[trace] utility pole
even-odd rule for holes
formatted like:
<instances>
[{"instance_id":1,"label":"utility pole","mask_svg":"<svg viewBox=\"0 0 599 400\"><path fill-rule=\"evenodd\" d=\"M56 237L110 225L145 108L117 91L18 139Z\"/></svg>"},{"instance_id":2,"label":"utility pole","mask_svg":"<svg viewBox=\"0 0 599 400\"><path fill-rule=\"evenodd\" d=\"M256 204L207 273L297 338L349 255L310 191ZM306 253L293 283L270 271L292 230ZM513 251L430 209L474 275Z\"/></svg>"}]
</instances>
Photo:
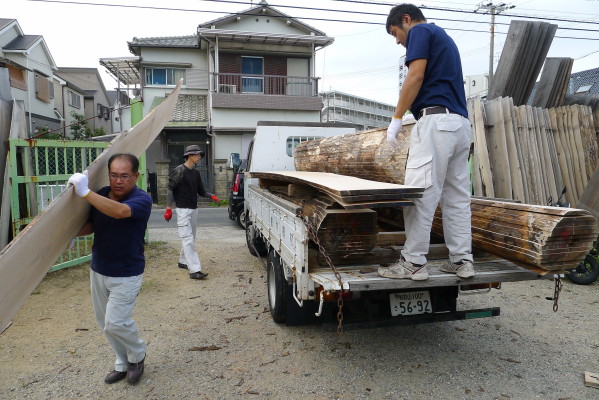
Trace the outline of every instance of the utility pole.
<instances>
[{"instance_id":1,"label":"utility pole","mask_svg":"<svg viewBox=\"0 0 599 400\"><path fill-rule=\"evenodd\" d=\"M490 88L493 77L494 46L494 33L495 15L496 15L508 9L511 9L515 7L514 5L508 5L505 3L497 4L493 4L492 0L487 3L481 2L477 7L476 11L481 10L488 10L491 15L490 40L490 49L489 66L488 83L488 87Z\"/></svg>"}]
</instances>

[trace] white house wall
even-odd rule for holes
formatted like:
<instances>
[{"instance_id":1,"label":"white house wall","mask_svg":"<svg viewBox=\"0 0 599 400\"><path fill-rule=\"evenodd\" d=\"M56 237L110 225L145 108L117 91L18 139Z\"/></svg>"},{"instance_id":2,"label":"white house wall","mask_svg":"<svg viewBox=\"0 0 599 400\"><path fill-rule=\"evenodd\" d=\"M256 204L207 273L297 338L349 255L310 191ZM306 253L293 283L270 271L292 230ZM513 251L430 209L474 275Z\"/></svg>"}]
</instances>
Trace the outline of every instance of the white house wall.
<instances>
[{"instance_id":1,"label":"white house wall","mask_svg":"<svg viewBox=\"0 0 599 400\"><path fill-rule=\"evenodd\" d=\"M212 109L212 125L216 127L239 128L255 127L258 121L279 121L302 122L320 122L320 113L312 111L269 110L235 109Z\"/></svg>"},{"instance_id":2,"label":"white house wall","mask_svg":"<svg viewBox=\"0 0 599 400\"><path fill-rule=\"evenodd\" d=\"M187 64L191 64L193 68L201 68L206 69L208 68L207 55L205 50L201 50L197 48L192 49L176 48L172 48L168 49L164 48L144 48L142 49L143 61L148 60L143 65L154 63Z\"/></svg>"},{"instance_id":3,"label":"white house wall","mask_svg":"<svg viewBox=\"0 0 599 400\"><path fill-rule=\"evenodd\" d=\"M241 153L242 149L242 135L224 135L220 134L222 135L217 135L215 142L215 152L214 159L228 159L231 153Z\"/></svg>"},{"instance_id":4,"label":"white house wall","mask_svg":"<svg viewBox=\"0 0 599 400\"><path fill-rule=\"evenodd\" d=\"M301 29L293 24L286 24L287 19L285 18L275 17L267 15L246 15L244 16L240 16L240 20L217 25L217 29L225 29L242 31L287 34L304 35L311 33L303 29Z\"/></svg>"}]
</instances>

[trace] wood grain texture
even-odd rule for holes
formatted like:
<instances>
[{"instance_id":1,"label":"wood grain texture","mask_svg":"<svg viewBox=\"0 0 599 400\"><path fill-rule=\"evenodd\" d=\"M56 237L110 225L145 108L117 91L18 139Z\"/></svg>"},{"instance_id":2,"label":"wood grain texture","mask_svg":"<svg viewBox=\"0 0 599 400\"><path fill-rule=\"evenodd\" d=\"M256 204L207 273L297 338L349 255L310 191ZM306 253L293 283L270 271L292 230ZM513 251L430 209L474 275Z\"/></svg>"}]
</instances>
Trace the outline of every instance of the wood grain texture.
<instances>
[{"instance_id":1,"label":"wood grain texture","mask_svg":"<svg viewBox=\"0 0 599 400\"><path fill-rule=\"evenodd\" d=\"M0 332L6 328L15 314L31 293L35 289L56 260L60 256L87 219L90 207L88 203L77 195L72 187L68 187L0 252ZM153 110L139 123L127 132L123 132L115 137L108 148L88 167L90 190L97 190L107 184L106 163L111 155L117 153L130 153L140 156L153 141L170 119L182 84L180 82L170 95L157 107Z\"/></svg>"}]
</instances>

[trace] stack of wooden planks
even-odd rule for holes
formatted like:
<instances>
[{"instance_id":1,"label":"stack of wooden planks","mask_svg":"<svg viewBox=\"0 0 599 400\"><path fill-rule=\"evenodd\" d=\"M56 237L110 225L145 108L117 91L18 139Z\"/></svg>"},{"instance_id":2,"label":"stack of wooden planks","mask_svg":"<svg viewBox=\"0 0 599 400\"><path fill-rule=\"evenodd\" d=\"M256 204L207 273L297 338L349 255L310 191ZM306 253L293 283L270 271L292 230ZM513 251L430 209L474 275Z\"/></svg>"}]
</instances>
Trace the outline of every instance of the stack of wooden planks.
<instances>
[{"instance_id":1,"label":"stack of wooden planks","mask_svg":"<svg viewBox=\"0 0 599 400\"><path fill-rule=\"evenodd\" d=\"M529 269L542 273L566 269L575 268L578 264L592 248L593 241L597 239L599 229L593 216L588 211L577 209L529 205L482 199L472 199L471 205L472 213L472 242L473 246L486 252L500 256ZM442 236L442 213L438 208L433 223L433 232Z\"/></svg>"},{"instance_id":2,"label":"stack of wooden planks","mask_svg":"<svg viewBox=\"0 0 599 400\"><path fill-rule=\"evenodd\" d=\"M567 190L566 197L571 204L576 204L598 163L598 147L591 107L576 105L546 109L528 106L515 107L511 98L497 98L491 101L483 102L477 97L468 101L469 114L473 127L474 154L472 179L474 195L487 197L513 199L524 203L542 205L556 202L565 186Z\"/></svg>"},{"instance_id":3,"label":"stack of wooden planks","mask_svg":"<svg viewBox=\"0 0 599 400\"><path fill-rule=\"evenodd\" d=\"M534 107L550 108L564 105L564 99L568 90L573 62L574 60L570 58L547 58L544 65L538 85L531 104Z\"/></svg>"},{"instance_id":4,"label":"stack of wooden planks","mask_svg":"<svg viewBox=\"0 0 599 400\"><path fill-rule=\"evenodd\" d=\"M283 172L250 172L251 178L260 178L260 186L276 186L276 182L304 185L324 193L346 209L354 209L403 206L413 204L409 199L422 197L423 188L368 180L355 177L323 172L295 171L287 171ZM295 190L292 185L288 190Z\"/></svg>"},{"instance_id":5,"label":"stack of wooden planks","mask_svg":"<svg viewBox=\"0 0 599 400\"><path fill-rule=\"evenodd\" d=\"M500 97L512 97L515 104L520 105L526 104L543 64L557 29L557 25L541 22L519 21L511 21L500 59L488 92L487 99L491 100Z\"/></svg>"},{"instance_id":6,"label":"stack of wooden planks","mask_svg":"<svg viewBox=\"0 0 599 400\"><path fill-rule=\"evenodd\" d=\"M421 197L423 189L419 188L365 180L358 178L327 173L286 171L288 172L251 172L251 178L259 178L260 187L281 198L298 205L303 215L315 229L319 240L329 256L341 260L369 253L376 244L378 232L377 213L371 208L382 207L394 207L412 204L407 198Z\"/></svg>"}]
</instances>

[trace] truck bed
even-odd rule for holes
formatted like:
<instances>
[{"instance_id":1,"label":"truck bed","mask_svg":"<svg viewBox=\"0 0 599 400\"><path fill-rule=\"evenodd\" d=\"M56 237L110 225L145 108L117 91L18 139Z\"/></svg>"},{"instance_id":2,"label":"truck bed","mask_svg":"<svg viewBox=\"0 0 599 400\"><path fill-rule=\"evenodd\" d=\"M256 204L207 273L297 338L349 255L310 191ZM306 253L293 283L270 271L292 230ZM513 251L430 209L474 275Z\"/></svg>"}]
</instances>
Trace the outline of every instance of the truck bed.
<instances>
[{"instance_id":1,"label":"truck bed","mask_svg":"<svg viewBox=\"0 0 599 400\"><path fill-rule=\"evenodd\" d=\"M341 276L345 288L354 291L364 291L398 289L412 289L432 287L464 285L497 283L504 282L528 280L542 278L541 275L517 266L511 262L501 259L490 259L492 260L475 261L475 276L469 279L460 279L455 275L439 271L443 260L432 260L427 263L430 277L427 281L413 281L409 279L392 279L380 277L377 272L377 266L370 265L364 266L346 266L336 267ZM318 267L309 273L312 280L323 286L324 290L340 291L339 282L330 268Z\"/></svg>"}]
</instances>

